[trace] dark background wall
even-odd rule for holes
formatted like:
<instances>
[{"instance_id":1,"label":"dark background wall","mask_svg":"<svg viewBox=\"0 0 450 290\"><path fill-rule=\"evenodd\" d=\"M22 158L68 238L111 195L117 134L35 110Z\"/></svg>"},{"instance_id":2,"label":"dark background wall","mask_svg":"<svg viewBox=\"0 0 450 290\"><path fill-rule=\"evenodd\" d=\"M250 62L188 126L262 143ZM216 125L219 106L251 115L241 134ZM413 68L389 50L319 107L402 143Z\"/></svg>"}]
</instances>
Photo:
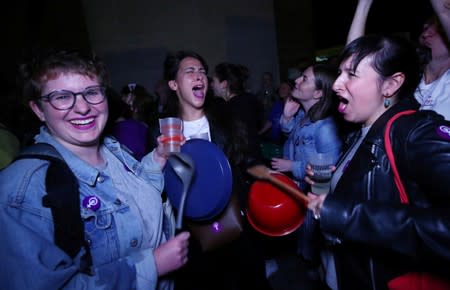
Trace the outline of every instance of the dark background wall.
<instances>
[{"instance_id":1,"label":"dark background wall","mask_svg":"<svg viewBox=\"0 0 450 290\"><path fill-rule=\"evenodd\" d=\"M424 20L430 16L432 12L431 6L428 0L374 0L369 14L366 33L382 33L405 32L410 34L411 39L416 39L421 31ZM315 41L316 49L322 49L336 45L341 44L345 41L348 29L350 25L357 2L357 0L347 0L343 1L327 0L313 0L313 4L315 32Z\"/></svg>"},{"instance_id":2,"label":"dark background wall","mask_svg":"<svg viewBox=\"0 0 450 290\"><path fill-rule=\"evenodd\" d=\"M82 5L79 0L51 1L15 0L17 1L9 1L7 8L2 9L1 16L1 34L2 42L0 46L1 67L0 71L2 78L10 79L14 79L14 72L18 62L25 56L35 47L42 46L81 47L86 49L90 49L90 45L87 28L85 22Z\"/></svg>"},{"instance_id":3,"label":"dark background wall","mask_svg":"<svg viewBox=\"0 0 450 290\"><path fill-rule=\"evenodd\" d=\"M110 67L114 86L119 87L127 82L142 82L149 90L161 75L162 60L168 51L180 49L193 49L205 56L211 67L222 61L233 61L248 65L253 76L248 85L254 90L258 88L261 72L272 71L277 79L285 77L288 70L315 56L317 51L343 44L356 4L356 0L337 1L333 0L230 0L226 1L206 0L163 1L141 0L67 0L63 1L49 0L17 0L9 3L8 9L2 9L1 78L13 81L17 65L35 46L78 47L95 51L106 59ZM368 32L403 32L416 39L421 29L423 20L431 14L429 0L375 0L368 22Z\"/></svg>"},{"instance_id":4,"label":"dark background wall","mask_svg":"<svg viewBox=\"0 0 450 290\"><path fill-rule=\"evenodd\" d=\"M262 72L267 71L274 72L277 78L279 71L273 0L235 0L221 1L199 0L172 0L158 1L136 0L99 0L93 1L85 0L83 2L90 41L93 48L106 59L112 72L112 79L116 87L128 82L137 82L151 88L154 82L161 77L163 60L167 52L185 49L196 51L206 58L210 68L223 61L237 62L246 65L251 73L248 85L253 90L258 90Z\"/></svg>"}]
</instances>

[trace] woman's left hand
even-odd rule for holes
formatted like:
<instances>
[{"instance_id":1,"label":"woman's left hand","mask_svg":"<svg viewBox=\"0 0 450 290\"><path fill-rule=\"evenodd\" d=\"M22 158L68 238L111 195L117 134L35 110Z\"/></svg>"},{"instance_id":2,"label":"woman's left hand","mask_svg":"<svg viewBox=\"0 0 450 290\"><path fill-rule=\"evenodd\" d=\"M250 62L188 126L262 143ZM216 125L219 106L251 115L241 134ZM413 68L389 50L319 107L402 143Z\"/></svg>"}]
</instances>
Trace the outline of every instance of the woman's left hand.
<instances>
[{"instance_id":1,"label":"woman's left hand","mask_svg":"<svg viewBox=\"0 0 450 290\"><path fill-rule=\"evenodd\" d=\"M293 161L288 159L276 158L272 158L271 164L272 168L273 169L277 171L282 172L292 171L292 165Z\"/></svg>"}]
</instances>

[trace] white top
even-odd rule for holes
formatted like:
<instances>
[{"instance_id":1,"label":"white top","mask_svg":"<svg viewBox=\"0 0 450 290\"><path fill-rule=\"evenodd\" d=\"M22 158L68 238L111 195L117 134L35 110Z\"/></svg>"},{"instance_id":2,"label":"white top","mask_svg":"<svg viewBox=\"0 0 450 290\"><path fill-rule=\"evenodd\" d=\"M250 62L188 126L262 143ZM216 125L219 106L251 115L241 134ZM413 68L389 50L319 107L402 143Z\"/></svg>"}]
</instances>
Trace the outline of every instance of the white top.
<instances>
[{"instance_id":1,"label":"white top","mask_svg":"<svg viewBox=\"0 0 450 290\"><path fill-rule=\"evenodd\" d=\"M194 138L198 138L207 140L211 141L209 124L207 119L205 115L199 119L192 121L183 121L183 134L187 141L188 140Z\"/></svg>"},{"instance_id":2,"label":"white top","mask_svg":"<svg viewBox=\"0 0 450 290\"><path fill-rule=\"evenodd\" d=\"M423 77L417 88L414 95L416 99L421 105L420 110L432 110L444 116L446 120L450 120L450 68L439 78L429 84L425 84Z\"/></svg>"}]
</instances>

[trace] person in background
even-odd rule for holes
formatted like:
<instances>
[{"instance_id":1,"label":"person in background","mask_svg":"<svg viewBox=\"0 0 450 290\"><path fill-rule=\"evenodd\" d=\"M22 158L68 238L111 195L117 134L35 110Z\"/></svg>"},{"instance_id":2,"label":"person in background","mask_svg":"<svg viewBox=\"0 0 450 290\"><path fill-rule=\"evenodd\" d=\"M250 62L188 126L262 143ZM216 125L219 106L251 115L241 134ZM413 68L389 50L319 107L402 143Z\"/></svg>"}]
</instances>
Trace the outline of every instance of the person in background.
<instances>
[{"instance_id":1,"label":"person in background","mask_svg":"<svg viewBox=\"0 0 450 290\"><path fill-rule=\"evenodd\" d=\"M335 77L334 67L324 64L315 64L306 68L300 77L296 79L295 86L292 92L292 97L285 102L284 108L279 123L280 121L282 131L290 135L285 143L284 148L284 158L273 158L271 164L273 169L282 172L292 172L294 178L297 182L301 190L305 190L307 185L304 180L307 161L306 158L307 152L311 151L319 153L332 153L336 162L341 152L342 143L337 125L332 115L334 94L331 87Z\"/></svg>"},{"instance_id":2,"label":"person in background","mask_svg":"<svg viewBox=\"0 0 450 290\"><path fill-rule=\"evenodd\" d=\"M129 105L115 93L112 89L108 89L109 94L111 114L110 123L106 131L113 136L122 144L126 146L137 160L140 160L154 148L158 145L151 140L152 136L150 129L157 121L156 103L154 103L151 97L147 92L143 86L136 85L131 93L126 95L133 100ZM127 85L124 89L128 88Z\"/></svg>"},{"instance_id":3,"label":"person in background","mask_svg":"<svg viewBox=\"0 0 450 290\"><path fill-rule=\"evenodd\" d=\"M155 99L155 101L157 105L158 118L162 118L166 117L168 108L167 107L168 100L171 93L171 91L167 83L164 79L162 79L156 82L154 93Z\"/></svg>"},{"instance_id":4,"label":"person in background","mask_svg":"<svg viewBox=\"0 0 450 290\"><path fill-rule=\"evenodd\" d=\"M0 169L4 168L12 161L19 151L21 147L20 138L19 140L20 134L17 124L18 115L21 115L21 107L18 101L18 96L15 87L2 79L1 83L2 89L2 95L0 98L0 111L1 109L0 118Z\"/></svg>"},{"instance_id":5,"label":"person in background","mask_svg":"<svg viewBox=\"0 0 450 290\"><path fill-rule=\"evenodd\" d=\"M308 208L312 210L319 225L321 234L327 239L326 249L331 251L325 263L329 262L326 280L330 288L350 290L356 289L449 289L450 235L450 192L445 181L450 173L450 123L434 111L423 110L401 117L394 122L390 135L395 162L410 203L402 203L390 162L387 157L383 138L388 120L397 113L409 110L416 110L420 107L413 96L420 79L420 66L414 46L404 38L392 36L369 35L358 38L346 45L339 59L339 75L332 86L339 98L338 110L348 122L359 124L361 128L351 137L343 157L339 160L332 178L330 193L318 196L308 192ZM312 171L308 170L306 181L311 184ZM432 279L434 286L427 284L421 287Z\"/></svg>"},{"instance_id":6,"label":"person in background","mask_svg":"<svg viewBox=\"0 0 450 290\"><path fill-rule=\"evenodd\" d=\"M203 57L193 51L178 51L167 56L164 63L164 74L170 88L174 93L169 99L170 107L174 108L174 112L169 112L169 116L182 118L183 122L183 134L187 140L199 137L213 142L223 150L229 160L232 169L233 179L233 194L246 195L247 188L246 184L242 178L241 167L245 167L246 157L239 151L248 152L246 143L239 140L246 140L246 136L236 136L243 132L236 129L233 125L233 115L222 115L220 109L213 105L212 96L207 93L209 81L207 76L208 68L207 64ZM176 289L191 290L213 289L218 290L271 289L265 275L264 260L257 250L259 246L251 242L246 227L239 238L215 250L207 252L202 252L197 241L191 239L188 264L176 274Z\"/></svg>"},{"instance_id":7,"label":"person in background","mask_svg":"<svg viewBox=\"0 0 450 290\"><path fill-rule=\"evenodd\" d=\"M260 146L261 140L258 131L262 122L263 118L260 108L261 108L256 96L245 91L245 83L249 75L248 68L242 65L225 62L216 65L213 74L212 86L215 95L221 97L225 100L223 113L228 116L233 120L233 132L240 132L238 135L245 137L239 142L248 143L239 150L235 150L236 158L244 161L241 171L245 172L244 168L256 163L262 163L263 159ZM247 196L241 196L241 201L244 206L247 200Z\"/></svg>"},{"instance_id":8,"label":"person in background","mask_svg":"<svg viewBox=\"0 0 450 290\"><path fill-rule=\"evenodd\" d=\"M277 96L276 95L276 87L274 83L273 74L270 72L264 72L262 75L261 89L258 91L256 95L258 100L262 106L263 114L263 120L266 120L268 117L273 104L275 101Z\"/></svg>"},{"instance_id":9,"label":"person in background","mask_svg":"<svg viewBox=\"0 0 450 290\"><path fill-rule=\"evenodd\" d=\"M431 0L431 3L434 10L442 26L446 33L447 38L449 41L450 37L450 2L447 0Z\"/></svg>"},{"instance_id":10,"label":"person in background","mask_svg":"<svg viewBox=\"0 0 450 290\"><path fill-rule=\"evenodd\" d=\"M121 98L125 104L126 104L130 107L131 107L134 100L136 94L134 92L136 88L137 84L135 83L128 83L127 85L122 88L120 92ZM139 86L138 89L139 91Z\"/></svg>"},{"instance_id":11,"label":"person in background","mask_svg":"<svg viewBox=\"0 0 450 290\"><path fill-rule=\"evenodd\" d=\"M280 121L282 130L290 135L284 146L284 158L273 158L271 164L273 169L282 172L291 173L299 188L305 192L309 189L304 179L306 175L307 158L318 153L330 154L333 158L335 164L341 154L342 144L337 124L332 113L335 95L332 89L332 85L336 77L335 67L324 64L315 64L306 68L300 77L296 79L295 85L291 98L286 101ZM316 226L312 212L308 211L302 226L298 229L297 252L303 265L307 269L309 278L319 285L320 245L321 239L317 238L315 231Z\"/></svg>"},{"instance_id":12,"label":"person in background","mask_svg":"<svg viewBox=\"0 0 450 290\"><path fill-rule=\"evenodd\" d=\"M43 198L46 194L46 175L49 161L31 158L17 160L0 172L0 221L2 225L0 232L0 254L2 258L0 277L0 284L7 289L173 289L173 283L167 274L183 266L187 261L187 252L189 233L183 232L174 237L174 219L170 203L162 200L161 195L164 182L162 172L166 159L161 144L139 162L135 159L114 140L103 135L109 114L106 88L108 81L105 65L98 58L73 51L62 51L39 53L27 64L21 65L24 97L33 112L43 124L34 141L51 145L58 151L77 179L80 198L80 216L84 225L85 240L92 258L92 268L88 274L82 271L81 258L86 252L84 247L73 259L56 245L54 238L54 221L51 209L42 205ZM96 207L90 204L91 197L97 200Z\"/></svg>"},{"instance_id":13,"label":"person in background","mask_svg":"<svg viewBox=\"0 0 450 290\"><path fill-rule=\"evenodd\" d=\"M450 93L448 89L450 85L450 43L438 18L434 14L424 25L423 30L419 40L420 45L429 51L430 57L423 70L422 78L415 92L415 97L421 105L421 110L433 110L444 116L448 120L450 120Z\"/></svg>"},{"instance_id":14,"label":"person in background","mask_svg":"<svg viewBox=\"0 0 450 290\"><path fill-rule=\"evenodd\" d=\"M263 126L259 131L258 134L264 136L269 135L264 139L274 144L281 145L286 141L286 137L281 130L280 125L280 118L282 114L284 106L285 101L292 97L292 84L288 81L282 81L278 89L278 97L273 104L268 118L265 122Z\"/></svg>"},{"instance_id":15,"label":"person in background","mask_svg":"<svg viewBox=\"0 0 450 290\"><path fill-rule=\"evenodd\" d=\"M0 169L6 167L14 158L20 150L20 144L19 140L16 135L9 130L3 123L0 123Z\"/></svg>"},{"instance_id":16,"label":"person in background","mask_svg":"<svg viewBox=\"0 0 450 290\"><path fill-rule=\"evenodd\" d=\"M422 78L416 89L414 96L421 105L420 110L433 110L441 114L448 120L450 120L450 91L447 89L450 85L450 44L443 27L438 18L434 15L424 23L423 30L419 38L419 47L418 51L422 56L424 64L422 74ZM359 0L354 15L347 39L347 43L363 35L367 19L373 0ZM439 0L433 0L432 3L438 10L440 15L442 15L442 11L446 11L445 4L438 5ZM448 20L443 24L449 25ZM446 19L444 15L442 19Z\"/></svg>"}]
</instances>

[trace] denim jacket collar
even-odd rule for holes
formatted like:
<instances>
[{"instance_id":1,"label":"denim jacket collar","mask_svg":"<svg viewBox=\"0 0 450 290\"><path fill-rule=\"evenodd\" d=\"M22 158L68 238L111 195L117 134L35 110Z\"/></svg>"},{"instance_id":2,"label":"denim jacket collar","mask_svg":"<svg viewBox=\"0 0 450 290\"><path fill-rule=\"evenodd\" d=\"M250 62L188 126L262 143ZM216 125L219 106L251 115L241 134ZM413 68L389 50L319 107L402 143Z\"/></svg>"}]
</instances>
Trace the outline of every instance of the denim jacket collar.
<instances>
[{"instance_id":1,"label":"denim jacket collar","mask_svg":"<svg viewBox=\"0 0 450 290\"><path fill-rule=\"evenodd\" d=\"M91 186L94 186L100 174L99 170L89 164L77 156L57 141L55 139L49 132L47 126L41 126L39 134L35 136L35 141L38 143L47 143L53 146L61 155L77 178L81 181Z\"/></svg>"}]
</instances>

